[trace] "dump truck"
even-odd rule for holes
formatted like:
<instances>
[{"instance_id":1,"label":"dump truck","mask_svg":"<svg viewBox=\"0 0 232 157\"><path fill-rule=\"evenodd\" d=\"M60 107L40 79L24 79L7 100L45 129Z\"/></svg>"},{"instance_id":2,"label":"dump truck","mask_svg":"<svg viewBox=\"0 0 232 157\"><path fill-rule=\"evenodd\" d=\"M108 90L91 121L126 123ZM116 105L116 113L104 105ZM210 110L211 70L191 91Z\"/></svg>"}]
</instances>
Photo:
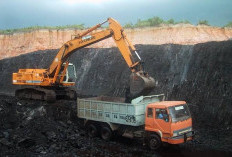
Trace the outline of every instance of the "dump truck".
<instances>
[{"instance_id":1,"label":"dump truck","mask_svg":"<svg viewBox=\"0 0 232 157\"><path fill-rule=\"evenodd\" d=\"M194 133L192 126L192 120L190 112L188 106L185 101L164 101L165 97L162 93L161 95L141 96L136 98L131 101L131 103L123 103L125 102L124 98L103 96L97 97L77 99L77 117L83 119L84 126L86 127L87 133L90 137L94 137L100 135L101 138L105 140L110 140L114 134L124 136L130 138L137 138L142 140L150 149L155 150L159 149L163 143L176 144L180 144L193 139Z\"/></svg>"}]
</instances>

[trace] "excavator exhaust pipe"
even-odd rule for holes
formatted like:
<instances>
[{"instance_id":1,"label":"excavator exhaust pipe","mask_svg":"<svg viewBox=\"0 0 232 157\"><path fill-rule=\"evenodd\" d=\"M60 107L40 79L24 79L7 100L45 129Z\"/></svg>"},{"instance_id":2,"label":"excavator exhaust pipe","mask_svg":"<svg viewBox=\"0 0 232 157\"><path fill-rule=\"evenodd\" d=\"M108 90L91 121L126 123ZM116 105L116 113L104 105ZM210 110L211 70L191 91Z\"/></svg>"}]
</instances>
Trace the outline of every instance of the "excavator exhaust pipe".
<instances>
[{"instance_id":1,"label":"excavator exhaust pipe","mask_svg":"<svg viewBox=\"0 0 232 157\"><path fill-rule=\"evenodd\" d=\"M130 76L130 96L132 97L136 97L142 95L146 95L150 93L155 87L155 82L154 78L153 78L146 73L142 71L137 71L139 72L133 72Z\"/></svg>"}]
</instances>

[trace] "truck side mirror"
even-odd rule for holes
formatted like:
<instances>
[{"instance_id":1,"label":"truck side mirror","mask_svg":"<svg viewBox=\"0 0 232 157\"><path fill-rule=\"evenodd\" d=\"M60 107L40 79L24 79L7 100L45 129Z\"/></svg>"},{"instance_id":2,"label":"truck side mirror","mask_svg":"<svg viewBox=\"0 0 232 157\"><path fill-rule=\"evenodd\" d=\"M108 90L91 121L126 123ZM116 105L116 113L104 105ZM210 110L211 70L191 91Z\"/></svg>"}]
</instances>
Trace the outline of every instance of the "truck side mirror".
<instances>
[{"instance_id":1,"label":"truck side mirror","mask_svg":"<svg viewBox=\"0 0 232 157\"><path fill-rule=\"evenodd\" d=\"M164 116L164 121L167 122L169 122L169 116L165 117Z\"/></svg>"}]
</instances>

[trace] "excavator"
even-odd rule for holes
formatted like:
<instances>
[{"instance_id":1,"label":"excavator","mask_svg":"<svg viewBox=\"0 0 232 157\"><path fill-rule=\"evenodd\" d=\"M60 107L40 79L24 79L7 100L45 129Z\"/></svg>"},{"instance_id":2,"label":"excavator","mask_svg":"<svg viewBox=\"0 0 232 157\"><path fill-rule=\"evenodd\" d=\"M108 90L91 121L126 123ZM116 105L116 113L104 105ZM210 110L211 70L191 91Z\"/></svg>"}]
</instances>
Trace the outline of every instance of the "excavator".
<instances>
[{"instance_id":1,"label":"excavator","mask_svg":"<svg viewBox=\"0 0 232 157\"><path fill-rule=\"evenodd\" d=\"M74 86L75 82L69 79L68 78L68 69L72 69L73 65L69 61L73 53L74 53L83 48L95 43L111 37L113 38L118 48L131 71L129 87L129 92L130 97L134 97L147 94L154 89L155 85L155 80L150 76L143 69L143 63L140 57L135 48L132 44L128 39L121 25L117 21L112 18L108 18L107 20L88 29L80 34L77 35L72 39L64 44L59 50L57 54L50 65L47 69L19 69L18 73L13 73L12 79L13 85L20 85L26 87L15 90L15 96L21 98L35 99L44 100L49 102L53 102L57 99L61 99L66 98L71 99L75 99L77 95L74 89L69 88L70 86ZM103 24L108 22L109 24L108 28L103 29L99 30Z\"/></svg>"}]
</instances>

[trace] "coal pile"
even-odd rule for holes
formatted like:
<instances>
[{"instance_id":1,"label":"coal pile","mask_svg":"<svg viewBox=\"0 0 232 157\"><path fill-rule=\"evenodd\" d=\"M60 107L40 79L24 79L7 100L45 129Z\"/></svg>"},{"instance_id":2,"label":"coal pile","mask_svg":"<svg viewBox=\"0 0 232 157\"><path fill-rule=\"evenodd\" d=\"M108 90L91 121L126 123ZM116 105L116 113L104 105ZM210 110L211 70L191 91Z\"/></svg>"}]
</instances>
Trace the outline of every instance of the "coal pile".
<instances>
[{"instance_id":1,"label":"coal pile","mask_svg":"<svg viewBox=\"0 0 232 157\"><path fill-rule=\"evenodd\" d=\"M71 108L73 102L66 102L66 104L62 103L57 108L57 104L47 105L43 102L36 101L24 100L18 101L17 99L10 97L1 96L0 113L1 111L0 117L1 121L0 130L0 152L6 155L15 155L19 153L26 155L25 154L33 152L32 154L47 154L55 152L59 154L59 152L69 152L75 148L81 149L85 149L90 144L82 138L85 135L83 130L79 130L81 129L72 120L71 116L75 116L71 112L76 110Z\"/></svg>"},{"instance_id":2,"label":"coal pile","mask_svg":"<svg viewBox=\"0 0 232 157\"><path fill-rule=\"evenodd\" d=\"M76 117L75 108L75 101L60 101L53 104L47 104L44 102L29 100L18 100L12 97L0 96L1 101L0 110L1 112L0 117L1 121L0 126L0 148L1 156L10 155L24 156L25 155L33 156L42 155L69 155L86 156L97 155L103 156L108 154L119 153L115 150L111 150L108 152L104 150L105 149L112 149L108 145L99 139L89 139L85 134L84 129ZM103 147L103 150L97 147Z\"/></svg>"},{"instance_id":3,"label":"coal pile","mask_svg":"<svg viewBox=\"0 0 232 157\"><path fill-rule=\"evenodd\" d=\"M1 103L0 106L0 156L7 156L5 155L14 156L52 156L56 155L65 156L139 156L147 154L151 156L153 152L150 152L146 149L140 147L140 143L136 141L122 139L118 138L110 142L106 142L98 138L90 139L85 133L85 129L80 120L76 118L75 107L76 106L74 101L59 101L53 104L48 104L44 102L29 100L18 100L13 97L5 96L0 96Z\"/></svg>"},{"instance_id":4,"label":"coal pile","mask_svg":"<svg viewBox=\"0 0 232 157\"><path fill-rule=\"evenodd\" d=\"M106 142L98 137L92 139L87 136L81 120L76 117L76 103L73 101L67 101L61 100L52 104L48 104L45 102L30 100L17 100L16 98L8 96L0 96L1 101L0 106L0 156L56 156L132 156L130 157L139 156L168 156L172 155L183 156L195 156L203 151L213 155L217 154L227 156L231 155L231 145L230 140L227 135L232 131L231 128L227 128L226 132L222 128L219 132L224 133L215 137L216 132L198 129L196 130L198 134L194 141L183 144L178 147L170 146L166 146L158 152L150 151L146 146L142 146L142 142L138 140L134 140L116 136L111 142ZM211 132L211 136L206 134ZM217 141L219 137L221 141ZM213 149L216 152L212 152Z\"/></svg>"}]
</instances>

